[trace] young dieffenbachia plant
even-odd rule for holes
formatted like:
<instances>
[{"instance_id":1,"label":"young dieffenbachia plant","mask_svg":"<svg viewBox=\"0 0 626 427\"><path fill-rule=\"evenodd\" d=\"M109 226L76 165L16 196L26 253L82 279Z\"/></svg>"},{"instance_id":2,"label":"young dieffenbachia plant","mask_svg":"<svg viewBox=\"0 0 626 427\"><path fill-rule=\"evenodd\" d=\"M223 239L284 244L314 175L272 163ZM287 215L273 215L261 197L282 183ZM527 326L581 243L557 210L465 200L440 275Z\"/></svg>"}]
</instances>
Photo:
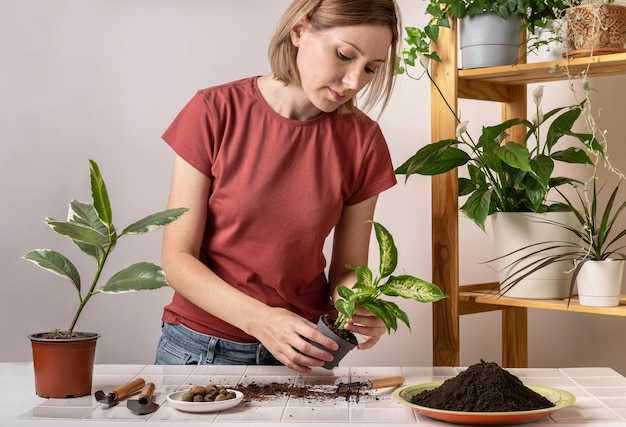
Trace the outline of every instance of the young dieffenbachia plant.
<instances>
[{"instance_id":1,"label":"young dieffenbachia plant","mask_svg":"<svg viewBox=\"0 0 626 427\"><path fill-rule=\"evenodd\" d=\"M397 265L398 252L391 235L385 227L378 223L372 221L379 247L380 258L379 275L375 278L370 268L364 265L355 267L349 265L345 267L355 271L357 281L352 289L339 284L337 291L340 297L335 302L335 308L340 312L333 326L342 329L360 307L364 307L383 321L386 326L388 334L398 329L398 318L410 328L408 315L394 303L381 298L382 294L393 297L398 296L421 302L434 302L447 297L437 285L409 275L391 276ZM387 277L384 283L380 282Z\"/></svg>"},{"instance_id":2,"label":"young dieffenbachia plant","mask_svg":"<svg viewBox=\"0 0 626 427\"><path fill-rule=\"evenodd\" d=\"M83 309L92 296L102 292L112 294L155 289L168 285L162 267L149 262L141 262L131 265L112 276L104 286L96 288L103 268L110 253L114 249L119 238L126 235L144 234L162 228L179 218L188 209L184 208L169 209L147 216L126 227L119 235L112 221L112 211L106 186L96 162L89 159L92 205L74 200L70 201L67 222L46 218L45 222L58 234L70 238L81 251L95 259L97 263L95 274L88 291L83 295L80 275L74 264L61 253L48 249L34 249L23 256L30 261L42 268L62 277L69 279L77 291L79 304L71 323L66 333L70 336Z\"/></svg>"}]
</instances>

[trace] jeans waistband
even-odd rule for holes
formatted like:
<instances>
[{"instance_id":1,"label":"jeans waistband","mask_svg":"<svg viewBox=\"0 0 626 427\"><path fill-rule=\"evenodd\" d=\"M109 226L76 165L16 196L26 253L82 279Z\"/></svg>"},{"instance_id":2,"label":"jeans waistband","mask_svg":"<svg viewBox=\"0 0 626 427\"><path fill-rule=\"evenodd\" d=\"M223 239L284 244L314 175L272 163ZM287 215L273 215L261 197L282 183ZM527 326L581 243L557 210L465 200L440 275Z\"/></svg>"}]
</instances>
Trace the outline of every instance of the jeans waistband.
<instances>
[{"instance_id":1,"label":"jeans waistband","mask_svg":"<svg viewBox=\"0 0 626 427\"><path fill-rule=\"evenodd\" d=\"M173 324L163 323L162 334L173 343L183 348L192 353L202 355L203 363L214 364L212 363L225 364L230 362L237 364L281 365L266 348L260 343L241 343L197 332L181 324Z\"/></svg>"}]
</instances>

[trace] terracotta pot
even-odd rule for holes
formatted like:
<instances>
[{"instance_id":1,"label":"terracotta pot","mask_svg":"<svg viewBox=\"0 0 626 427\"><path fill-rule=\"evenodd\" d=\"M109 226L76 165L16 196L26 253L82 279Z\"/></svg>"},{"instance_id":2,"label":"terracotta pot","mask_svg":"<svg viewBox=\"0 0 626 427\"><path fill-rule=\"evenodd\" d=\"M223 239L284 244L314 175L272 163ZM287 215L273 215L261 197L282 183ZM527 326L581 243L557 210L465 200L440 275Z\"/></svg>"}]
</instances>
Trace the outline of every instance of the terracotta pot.
<instances>
[{"instance_id":1,"label":"terracotta pot","mask_svg":"<svg viewBox=\"0 0 626 427\"><path fill-rule=\"evenodd\" d=\"M592 53L597 55L607 53L623 52L626 41L626 7L615 4L601 4L597 3L581 5L569 8L566 13L567 21L567 44L569 49L568 56L587 56Z\"/></svg>"},{"instance_id":2,"label":"terracotta pot","mask_svg":"<svg viewBox=\"0 0 626 427\"><path fill-rule=\"evenodd\" d=\"M93 333L84 333L86 338L66 339L53 339L41 338L46 333L37 333L29 336L32 348L35 380L35 391L38 396L46 398L66 398L86 396L91 394L96 343L100 335Z\"/></svg>"},{"instance_id":3,"label":"terracotta pot","mask_svg":"<svg viewBox=\"0 0 626 427\"><path fill-rule=\"evenodd\" d=\"M326 336L332 339L339 344L339 349L336 351L332 351L326 348L323 349L333 354L334 358L332 362L327 362L322 366L327 369L331 369L337 366L342 359L352 350L356 347L357 344L354 344L347 341L333 332L326 324L324 321L324 316L321 316L318 321L317 326L317 330L321 332ZM318 347L323 348L318 345ZM316 345L315 343L312 344Z\"/></svg>"}]
</instances>

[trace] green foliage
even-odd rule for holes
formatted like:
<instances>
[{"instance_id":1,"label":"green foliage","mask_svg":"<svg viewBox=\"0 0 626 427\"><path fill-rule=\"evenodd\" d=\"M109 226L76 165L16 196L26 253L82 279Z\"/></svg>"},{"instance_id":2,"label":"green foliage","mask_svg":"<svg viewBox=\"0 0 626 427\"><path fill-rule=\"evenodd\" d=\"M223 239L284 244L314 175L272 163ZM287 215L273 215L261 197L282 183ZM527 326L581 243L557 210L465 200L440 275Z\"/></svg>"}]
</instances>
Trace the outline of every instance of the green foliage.
<instances>
[{"instance_id":1,"label":"green foliage","mask_svg":"<svg viewBox=\"0 0 626 427\"><path fill-rule=\"evenodd\" d=\"M402 54L405 65L415 66L415 60L421 55L429 59L441 61L435 50L431 50L431 42L437 45L441 28L450 28L451 19L460 19L471 16L475 16L487 12L492 12L506 20L511 16L520 16L522 20L520 33L527 30L532 33L536 28L545 27L547 22L560 17L565 7L563 0L493 0L489 1L481 0L425 0L429 2L424 13L429 16L429 20L424 28L409 27L405 28L407 35L407 47ZM399 72L404 70L400 67Z\"/></svg>"},{"instance_id":2,"label":"green foliage","mask_svg":"<svg viewBox=\"0 0 626 427\"><path fill-rule=\"evenodd\" d=\"M531 121L524 119L511 119L497 125L483 127L477 142L466 131L467 122L462 122L457 129L457 139L442 140L423 147L396 169L396 173L405 175L406 179L413 174L434 175L444 173L463 165L467 166L467 177L460 177L458 181L459 195L468 197L460 209L484 231L487 216L496 212L546 212L552 209L546 200L550 189L566 184L572 184L581 182L572 178L553 176L555 162L575 164L593 164L587 151L604 155L603 147L592 134L575 132L573 128L583 109L584 103L554 109L545 114L541 110L542 87L538 87L533 94L536 106L535 119ZM507 140L507 130L518 125L524 126L526 130L524 141ZM557 151L556 146L564 136L572 137L580 143L580 147L570 147ZM543 125L548 123L552 119L544 138L542 134Z\"/></svg>"},{"instance_id":3,"label":"green foliage","mask_svg":"<svg viewBox=\"0 0 626 427\"><path fill-rule=\"evenodd\" d=\"M346 267L355 271L357 280L352 289L342 285L338 286L337 290L340 297L335 303L335 308L340 312L335 322L335 327L342 328L360 307L364 307L383 321L389 334L398 328L398 318L410 328L409 317L395 303L382 299L381 295L393 297L399 296L421 302L434 302L447 297L436 285L408 275L395 276L391 275L396 268L398 253L391 234L380 224L372 221L379 247L380 260L379 275L375 277L368 266ZM386 282L380 283L384 278L388 278Z\"/></svg>"},{"instance_id":4,"label":"green foliage","mask_svg":"<svg viewBox=\"0 0 626 427\"><path fill-rule=\"evenodd\" d=\"M68 279L77 291L79 305L68 330L71 333L84 307L92 296L99 293L107 293L112 294L154 289L167 286L164 272L160 266L147 262L140 262L132 265L113 275L103 286L96 288L103 268L108 257L116 245L119 238L125 235L144 234L161 228L174 221L185 212L186 208L170 209L150 215L128 226L118 235L113 222L113 216L108 192L97 163L91 159L89 162L92 205L73 200L69 202L68 221L62 221L46 218L45 221L53 231L72 240L82 252L95 259L97 264L95 274L88 290L83 294L80 274L75 266L67 257L56 251L49 249L35 249L24 255L25 259L54 274Z\"/></svg>"}]
</instances>

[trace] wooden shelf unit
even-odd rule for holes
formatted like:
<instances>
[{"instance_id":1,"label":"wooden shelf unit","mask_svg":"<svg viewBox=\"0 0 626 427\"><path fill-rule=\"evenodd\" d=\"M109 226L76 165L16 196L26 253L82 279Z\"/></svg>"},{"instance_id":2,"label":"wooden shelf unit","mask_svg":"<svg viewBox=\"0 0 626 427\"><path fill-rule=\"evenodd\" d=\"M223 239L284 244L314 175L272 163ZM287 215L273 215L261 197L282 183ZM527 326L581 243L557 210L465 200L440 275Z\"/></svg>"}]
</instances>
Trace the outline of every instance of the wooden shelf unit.
<instances>
[{"instance_id":1,"label":"wooden shelf unit","mask_svg":"<svg viewBox=\"0 0 626 427\"><path fill-rule=\"evenodd\" d=\"M460 366L460 341L459 318L463 315L498 310L502 312L502 367L528 367L527 328L527 308L558 310L620 316L626 316L626 297L622 297L619 308L596 308L580 306L575 299L568 305L567 301L525 300L497 296L498 282L462 286L459 282L459 249L457 171L453 171L432 177L432 279L451 297L433 304L433 366ZM597 77L626 74L626 53L622 53L584 58L466 70L458 70L456 23L449 30L441 30L437 49L441 62L431 61L431 73L442 94L431 84L431 139L436 141L455 137L457 122L442 97L448 100L451 107L458 112L458 98L500 102L503 121L515 117L527 117L527 84L563 80L567 80L567 75ZM524 140L523 128L514 129L510 132L513 140Z\"/></svg>"}]
</instances>

